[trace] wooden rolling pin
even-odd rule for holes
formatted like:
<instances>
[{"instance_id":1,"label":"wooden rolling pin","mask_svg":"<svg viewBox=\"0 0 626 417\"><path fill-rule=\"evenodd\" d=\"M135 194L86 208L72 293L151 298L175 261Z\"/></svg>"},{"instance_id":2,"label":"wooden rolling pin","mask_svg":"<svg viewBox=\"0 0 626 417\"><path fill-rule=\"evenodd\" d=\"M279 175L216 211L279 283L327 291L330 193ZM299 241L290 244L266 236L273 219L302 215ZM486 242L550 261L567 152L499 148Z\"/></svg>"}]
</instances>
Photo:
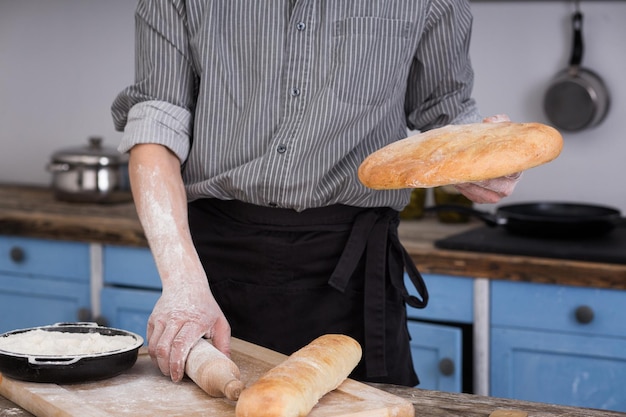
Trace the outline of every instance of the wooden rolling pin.
<instances>
[{"instance_id":1,"label":"wooden rolling pin","mask_svg":"<svg viewBox=\"0 0 626 417\"><path fill-rule=\"evenodd\" d=\"M244 383L240 379L240 371L236 364L205 339L200 339L191 350L188 356L185 367L185 372L196 384L208 394L213 397L225 397L231 400L236 401L244 387Z\"/></svg>"}]
</instances>

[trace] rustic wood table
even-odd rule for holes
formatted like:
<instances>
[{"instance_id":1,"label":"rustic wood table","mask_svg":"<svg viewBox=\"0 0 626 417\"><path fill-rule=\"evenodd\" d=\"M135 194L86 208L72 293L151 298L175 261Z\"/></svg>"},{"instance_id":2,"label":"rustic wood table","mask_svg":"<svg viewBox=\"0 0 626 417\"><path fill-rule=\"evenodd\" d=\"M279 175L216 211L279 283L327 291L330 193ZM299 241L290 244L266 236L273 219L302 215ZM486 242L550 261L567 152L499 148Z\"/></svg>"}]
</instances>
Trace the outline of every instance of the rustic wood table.
<instances>
[{"instance_id":1,"label":"rustic wood table","mask_svg":"<svg viewBox=\"0 0 626 417\"><path fill-rule=\"evenodd\" d=\"M489 417L495 410L508 410L526 412L528 417L625 417L626 413L571 407L479 396L467 394L458 394L378 384L371 384L377 387L406 399L414 404L416 417ZM33 417L33 415L0 395L0 417Z\"/></svg>"}]
</instances>

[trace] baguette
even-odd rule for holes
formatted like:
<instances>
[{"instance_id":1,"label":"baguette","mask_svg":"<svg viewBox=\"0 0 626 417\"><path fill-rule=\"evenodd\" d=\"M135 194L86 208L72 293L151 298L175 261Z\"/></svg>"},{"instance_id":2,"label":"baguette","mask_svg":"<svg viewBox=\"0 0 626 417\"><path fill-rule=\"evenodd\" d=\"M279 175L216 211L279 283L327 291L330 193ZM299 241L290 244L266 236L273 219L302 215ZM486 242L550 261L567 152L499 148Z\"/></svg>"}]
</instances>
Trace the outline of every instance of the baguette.
<instances>
[{"instance_id":1,"label":"baguette","mask_svg":"<svg viewBox=\"0 0 626 417\"><path fill-rule=\"evenodd\" d=\"M236 405L236 417L302 417L307 415L318 402L322 396L338 387L348 376L360 360L362 352L359 343L347 336L336 334L328 334L319 337L290 356L282 363L271 369L250 386L242 391Z\"/></svg>"},{"instance_id":2,"label":"baguette","mask_svg":"<svg viewBox=\"0 0 626 417\"><path fill-rule=\"evenodd\" d=\"M368 188L377 189L426 188L492 179L520 172L546 163L554 159L560 154L563 144L562 136L555 128L539 123L529 123L497 122L499 123L479 123L460 125L451 125L417 134L390 144L369 155L358 168L359 180Z\"/></svg>"}]
</instances>

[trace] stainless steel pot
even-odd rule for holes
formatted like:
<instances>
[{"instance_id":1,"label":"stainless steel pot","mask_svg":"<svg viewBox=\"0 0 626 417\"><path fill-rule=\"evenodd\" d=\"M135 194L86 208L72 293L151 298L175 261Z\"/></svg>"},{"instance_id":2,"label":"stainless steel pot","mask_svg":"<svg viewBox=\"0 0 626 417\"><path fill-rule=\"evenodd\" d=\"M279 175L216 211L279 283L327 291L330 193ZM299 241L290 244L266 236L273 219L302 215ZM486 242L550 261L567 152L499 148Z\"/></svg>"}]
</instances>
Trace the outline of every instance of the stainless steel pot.
<instances>
[{"instance_id":1,"label":"stainless steel pot","mask_svg":"<svg viewBox=\"0 0 626 417\"><path fill-rule=\"evenodd\" d=\"M51 160L47 167L48 171L52 173L52 185L56 198L64 201L94 203L109 203L124 202L132 200L128 175L128 156L119 153L116 149L102 146L102 137L90 137L87 145L59 150L52 155Z\"/></svg>"},{"instance_id":2,"label":"stainless steel pot","mask_svg":"<svg viewBox=\"0 0 626 417\"><path fill-rule=\"evenodd\" d=\"M610 98L609 93L601 77L594 72L581 66L583 54L582 24L583 16L579 10L573 16L573 47L569 67L558 73L552 81L544 97L544 110L549 120L558 128L570 131L578 131L596 126L604 119L609 110Z\"/></svg>"}]
</instances>

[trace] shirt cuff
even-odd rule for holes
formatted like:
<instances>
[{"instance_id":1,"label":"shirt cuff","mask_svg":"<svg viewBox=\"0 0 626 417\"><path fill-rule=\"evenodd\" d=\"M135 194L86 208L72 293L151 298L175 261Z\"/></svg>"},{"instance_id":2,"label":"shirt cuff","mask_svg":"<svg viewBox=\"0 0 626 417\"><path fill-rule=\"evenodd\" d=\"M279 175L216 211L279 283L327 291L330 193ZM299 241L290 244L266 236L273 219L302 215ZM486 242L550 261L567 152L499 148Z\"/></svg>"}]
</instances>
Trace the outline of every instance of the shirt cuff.
<instances>
[{"instance_id":1,"label":"shirt cuff","mask_svg":"<svg viewBox=\"0 0 626 417\"><path fill-rule=\"evenodd\" d=\"M479 123L483 121L483 117L479 111L474 100L472 99L465 103L463 107L461 112L452 120L450 124L457 125L464 124Z\"/></svg>"},{"instance_id":2,"label":"shirt cuff","mask_svg":"<svg viewBox=\"0 0 626 417\"><path fill-rule=\"evenodd\" d=\"M172 151L182 163L188 158L190 147L190 133L192 129L192 116L190 110L161 101L146 101L133 105L128 114L128 119L118 150L123 153L128 152L134 145L147 143L163 145Z\"/></svg>"}]
</instances>

